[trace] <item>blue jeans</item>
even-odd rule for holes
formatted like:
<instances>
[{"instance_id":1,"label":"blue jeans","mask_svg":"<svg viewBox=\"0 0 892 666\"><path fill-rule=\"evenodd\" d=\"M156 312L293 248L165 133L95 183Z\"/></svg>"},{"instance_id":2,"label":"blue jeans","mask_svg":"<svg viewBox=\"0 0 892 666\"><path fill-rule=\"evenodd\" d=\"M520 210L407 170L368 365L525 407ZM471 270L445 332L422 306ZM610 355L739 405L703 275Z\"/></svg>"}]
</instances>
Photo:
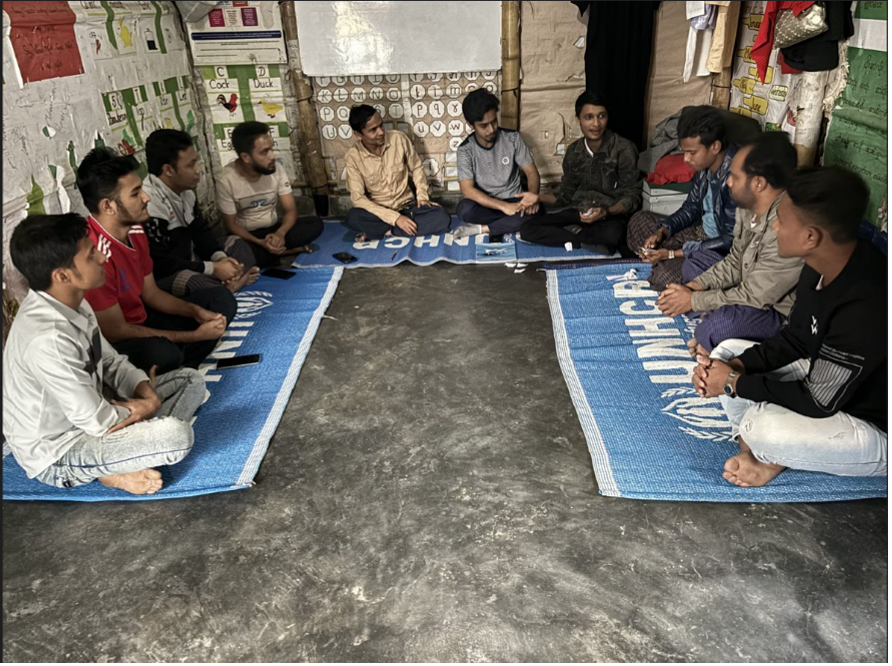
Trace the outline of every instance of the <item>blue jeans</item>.
<instances>
[{"instance_id":1,"label":"blue jeans","mask_svg":"<svg viewBox=\"0 0 892 666\"><path fill-rule=\"evenodd\" d=\"M732 425L732 436L741 437L759 461L781 465L788 468L820 472L843 476L885 476L887 472L887 434L872 424L841 412L825 418L806 417L786 408L767 402L758 403L741 397L733 398L722 395L720 400ZM802 381L809 372L809 360L802 359L766 375L778 381ZM724 342L713 351L711 358L727 361L757 343L745 340L733 339Z\"/></svg>"}]
</instances>

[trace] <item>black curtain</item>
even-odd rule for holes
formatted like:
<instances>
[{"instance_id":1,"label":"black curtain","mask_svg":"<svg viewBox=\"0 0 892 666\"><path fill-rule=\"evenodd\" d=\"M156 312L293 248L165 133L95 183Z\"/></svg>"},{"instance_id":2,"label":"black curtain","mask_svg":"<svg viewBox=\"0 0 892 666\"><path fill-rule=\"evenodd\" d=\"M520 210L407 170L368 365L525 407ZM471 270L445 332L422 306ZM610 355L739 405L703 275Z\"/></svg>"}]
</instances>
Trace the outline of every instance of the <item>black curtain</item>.
<instances>
[{"instance_id":1,"label":"black curtain","mask_svg":"<svg viewBox=\"0 0 892 666\"><path fill-rule=\"evenodd\" d=\"M610 129L635 143L640 151L645 148L644 126L647 84L651 61L655 14L660 2L630 2L601 0L586 2L572 2L583 13L589 11L585 58L586 88L601 94L607 99Z\"/></svg>"}]
</instances>

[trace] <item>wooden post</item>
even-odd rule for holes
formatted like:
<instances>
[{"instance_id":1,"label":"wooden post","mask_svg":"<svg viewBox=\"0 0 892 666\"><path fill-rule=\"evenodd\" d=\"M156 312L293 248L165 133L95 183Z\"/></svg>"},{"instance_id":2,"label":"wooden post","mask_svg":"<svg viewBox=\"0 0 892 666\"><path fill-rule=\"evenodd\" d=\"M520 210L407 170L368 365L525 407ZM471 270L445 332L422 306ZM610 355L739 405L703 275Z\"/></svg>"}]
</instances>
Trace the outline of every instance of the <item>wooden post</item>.
<instances>
[{"instance_id":1,"label":"wooden post","mask_svg":"<svg viewBox=\"0 0 892 666\"><path fill-rule=\"evenodd\" d=\"M712 98L711 105L718 108L727 110L730 105L730 92L732 72L732 67L727 67L722 69L720 74L714 75L712 87Z\"/></svg>"},{"instance_id":2,"label":"wooden post","mask_svg":"<svg viewBox=\"0 0 892 666\"><path fill-rule=\"evenodd\" d=\"M310 186L318 196L328 194L328 176L322 156L322 146L317 124L312 85L301 69L295 7L291 0L280 3L285 41L288 53L288 70L297 101L300 128L299 147L302 159L306 169Z\"/></svg>"},{"instance_id":3,"label":"wooden post","mask_svg":"<svg viewBox=\"0 0 892 666\"><path fill-rule=\"evenodd\" d=\"M502 0L502 79L500 121L500 126L515 130L519 129L520 121L519 113L520 75L520 23L519 2L512 0Z\"/></svg>"}]
</instances>

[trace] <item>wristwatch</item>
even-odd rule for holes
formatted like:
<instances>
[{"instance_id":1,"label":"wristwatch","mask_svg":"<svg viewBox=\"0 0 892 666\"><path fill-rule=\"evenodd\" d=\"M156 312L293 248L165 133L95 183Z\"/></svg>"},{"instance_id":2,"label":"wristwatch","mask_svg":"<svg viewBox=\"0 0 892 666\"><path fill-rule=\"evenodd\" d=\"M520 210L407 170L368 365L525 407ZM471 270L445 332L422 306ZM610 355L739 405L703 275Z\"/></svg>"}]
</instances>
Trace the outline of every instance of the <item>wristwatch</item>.
<instances>
[{"instance_id":1,"label":"wristwatch","mask_svg":"<svg viewBox=\"0 0 892 666\"><path fill-rule=\"evenodd\" d=\"M734 390L734 380L741 375L740 373L735 371L731 371L728 376L725 382L723 389L724 393L728 396L732 398L736 398L737 394Z\"/></svg>"}]
</instances>

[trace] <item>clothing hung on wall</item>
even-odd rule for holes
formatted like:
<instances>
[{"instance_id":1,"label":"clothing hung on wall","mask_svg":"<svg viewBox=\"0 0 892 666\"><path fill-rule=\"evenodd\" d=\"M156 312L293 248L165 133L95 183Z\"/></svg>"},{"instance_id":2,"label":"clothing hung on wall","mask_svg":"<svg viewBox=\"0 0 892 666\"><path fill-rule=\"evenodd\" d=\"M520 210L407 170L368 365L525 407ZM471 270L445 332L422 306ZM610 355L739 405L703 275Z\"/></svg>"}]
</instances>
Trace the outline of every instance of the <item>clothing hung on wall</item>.
<instances>
[{"instance_id":1,"label":"clothing hung on wall","mask_svg":"<svg viewBox=\"0 0 892 666\"><path fill-rule=\"evenodd\" d=\"M586 89L603 94L609 106L610 128L619 135L630 140L640 149L645 146L645 131L646 90L650 69L654 27L654 13L659 7L660 2L620 2L608 1L574 2L582 14L589 11L585 55Z\"/></svg>"},{"instance_id":2,"label":"clothing hung on wall","mask_svg":"<svg viewBox=\"0 0 892 666\"><path fill-rule=\"evenodd\" d=\"M804 72L829 71L839 66L839 54L838 41L847 39L855 33L850 1L824 2L826 14L827 31L809 39L780 50L788 65Z\"/></svg>"}]
</instances>

